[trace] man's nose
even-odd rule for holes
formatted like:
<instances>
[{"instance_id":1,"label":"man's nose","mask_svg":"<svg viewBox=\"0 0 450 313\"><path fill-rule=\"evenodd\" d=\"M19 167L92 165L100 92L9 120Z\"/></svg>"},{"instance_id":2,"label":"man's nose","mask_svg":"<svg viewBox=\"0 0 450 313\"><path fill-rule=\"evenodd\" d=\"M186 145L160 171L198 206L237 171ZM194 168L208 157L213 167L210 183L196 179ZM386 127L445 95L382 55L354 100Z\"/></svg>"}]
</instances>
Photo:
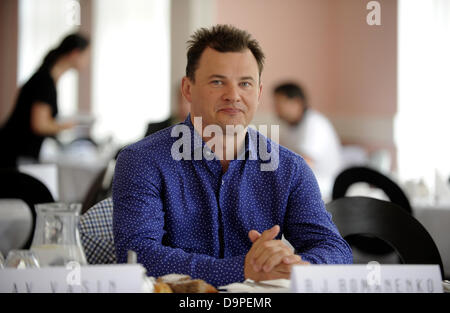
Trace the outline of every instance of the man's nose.
<instances>
[{"instance_id":1,"label":"man's nose","mask_svg":"<svg viewBox=\"0 0 450 313\"><path fill-rule=\"evenodd\" d=\"M230 84L230 85L227 86L224 91L223 100L224 100L230 103L239 102L241 101L241 97L240 95L238 86L235 86Z\"/></svg>"}]
</instances>

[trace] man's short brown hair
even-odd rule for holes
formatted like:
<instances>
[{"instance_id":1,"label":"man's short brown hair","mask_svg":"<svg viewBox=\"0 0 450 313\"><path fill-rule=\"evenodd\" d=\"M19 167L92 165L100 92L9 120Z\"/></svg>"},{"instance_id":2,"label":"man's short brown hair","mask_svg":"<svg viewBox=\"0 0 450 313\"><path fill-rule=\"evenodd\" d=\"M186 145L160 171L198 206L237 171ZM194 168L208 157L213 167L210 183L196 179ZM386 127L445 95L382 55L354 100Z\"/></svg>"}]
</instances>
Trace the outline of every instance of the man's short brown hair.
<instances>
[{"instance_id":1,"label":"man's short brown hair","mask_svg":"<svg viewBox=\"0 0 450 313\"><path fill-rule=\"evenodd\" d=\"M204 50L209 47L219 52L241 52L248 49L252 52L257 62L259 70L259 77L261 77L265 57L259 44L248 32L237 28L231 25L216 25L209 29L207 28L201 28L192 35L190 40L187 42L188 46L187 58L186 75L191 81L195 82L195 72L197 69L200 58Z\"/></svg>"}]
</instances>

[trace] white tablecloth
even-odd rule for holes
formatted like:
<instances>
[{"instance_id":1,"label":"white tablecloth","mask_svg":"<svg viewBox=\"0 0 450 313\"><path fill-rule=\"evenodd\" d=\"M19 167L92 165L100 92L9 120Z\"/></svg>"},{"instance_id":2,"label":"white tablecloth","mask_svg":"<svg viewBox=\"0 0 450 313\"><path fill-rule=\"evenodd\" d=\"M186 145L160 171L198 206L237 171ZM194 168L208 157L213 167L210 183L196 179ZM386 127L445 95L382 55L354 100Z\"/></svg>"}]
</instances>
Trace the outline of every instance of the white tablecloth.
<instances>
[{"instance_id":1,"label":"white tablecloth","mask_svg":"<svg viewBox=\"0 0 450 313\"><path fill-rule=\"evenodd\" d=\"M68 203L82 203L92 184L101 171L106 168L109 162L115 155L117 148L113 145L100 149L93 146L90 143L80 142L62 150L52 141L45 141L41 152L39 164L26 164L20 165L19 170L32 176L43 182L49 189L56 201Z\"/></svg>"},{"instance_id":2,"label":"white tablecloth","mask_svg":"<svg viewBox=\"0 0 450 313\"><path fill-rule=\"evenodd\" d=\"M106 167L107 163L93 164L83 164L67 163L65 164L58 164L59 195L59 201L67 203L82 203L88 192L92 184L100 172Z\"/></svg>"},{"instance_id":3,"label":"white tablecloth","mask_svg":"<svg viewBox=\"0 0 450 313\"><path fill-rule=\"evenodd\" d=\"M435 242L439 250L444 268L445 277L450 279L450 206L443 206L437 205L433 206L413 206L413 215L427 230Z\"/></svg>"},{"instance_id":4,"label":"white tablecloth","mask_svg":"<svg viewBox=\"0 0 450 313\"><path fill-rule=\"evenodd\" d=\"M32 215L30 209L26 203L19 199L0 199L0 250L6 259L8 251L14 249L21 249L33 231L33 226Z\"/></svg>"}]
</instances>

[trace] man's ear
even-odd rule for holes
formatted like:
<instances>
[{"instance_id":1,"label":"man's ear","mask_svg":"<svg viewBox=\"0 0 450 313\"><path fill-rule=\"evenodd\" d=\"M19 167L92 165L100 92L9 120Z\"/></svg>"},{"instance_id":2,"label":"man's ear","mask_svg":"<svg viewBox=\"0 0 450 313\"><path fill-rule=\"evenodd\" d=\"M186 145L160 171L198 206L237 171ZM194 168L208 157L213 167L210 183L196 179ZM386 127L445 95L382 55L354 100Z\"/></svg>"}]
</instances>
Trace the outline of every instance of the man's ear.
<instances>
[{"instance_id":1,"label":"man's ear","mask_svg":"<svg viewBox=\"0 0 450 313\"><path fill-rule=\"evenodd\" d=\"M193 83L191 81L187 76L184 76L182 80L181 93L188 103L192 103L192 100L191 87Z\"/></svg>"},{"instance_id":2,"label":"man's ear","mask_svg":"<svg viewBox=\"0 0 450 313\"><path fill-rule=\"evenodd\" d=\"M263 86L261 82L259 86L258 103L259 102L260 102L262 94Z\"/></svg>"}]
</instances>

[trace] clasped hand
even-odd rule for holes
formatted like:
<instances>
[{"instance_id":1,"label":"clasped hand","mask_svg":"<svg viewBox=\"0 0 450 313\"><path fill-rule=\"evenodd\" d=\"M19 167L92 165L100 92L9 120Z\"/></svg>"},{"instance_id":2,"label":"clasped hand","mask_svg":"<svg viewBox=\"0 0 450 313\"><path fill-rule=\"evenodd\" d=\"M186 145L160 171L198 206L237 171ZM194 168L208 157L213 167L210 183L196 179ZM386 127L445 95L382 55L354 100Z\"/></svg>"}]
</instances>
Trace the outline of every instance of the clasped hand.
<instances>
[{"instance_id":1,"label":"clasped hand","mask_svg":"<svg viewBox=\"0 0 450 313\"><path fill-rule=\"evenodd\" d=\"M249 238L253 244L246 256L244 268L244 275L246 279L251 279L255 281L278 279L284 278L289 280L291 271L293 265L300 265L298 264L308 265L310 262L303 261L299 255L294 254L293 250L280 240L275 240L280 230L280 226L276 225L270 229L265 231L261 234L255 230L251 230L249 233Z\"/></svg>"}]
</instances>

